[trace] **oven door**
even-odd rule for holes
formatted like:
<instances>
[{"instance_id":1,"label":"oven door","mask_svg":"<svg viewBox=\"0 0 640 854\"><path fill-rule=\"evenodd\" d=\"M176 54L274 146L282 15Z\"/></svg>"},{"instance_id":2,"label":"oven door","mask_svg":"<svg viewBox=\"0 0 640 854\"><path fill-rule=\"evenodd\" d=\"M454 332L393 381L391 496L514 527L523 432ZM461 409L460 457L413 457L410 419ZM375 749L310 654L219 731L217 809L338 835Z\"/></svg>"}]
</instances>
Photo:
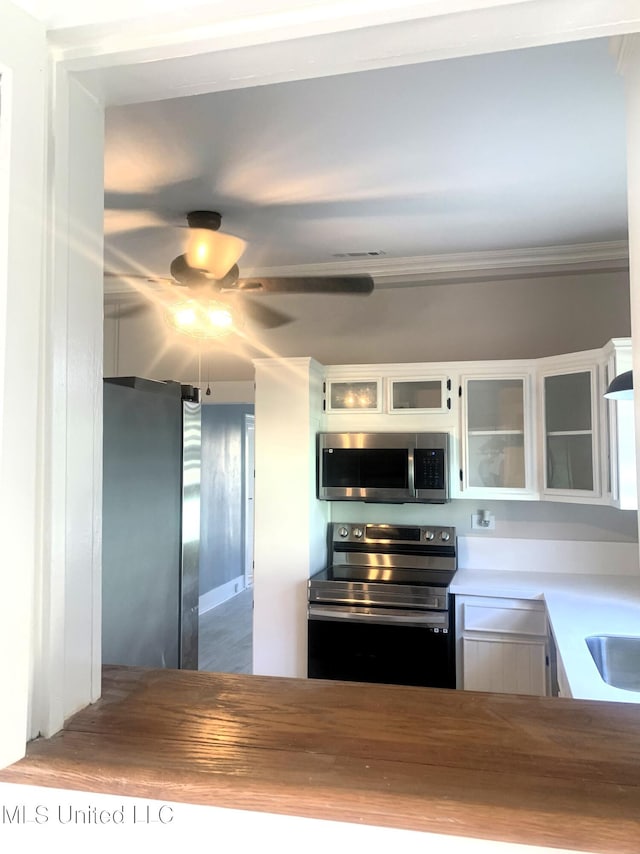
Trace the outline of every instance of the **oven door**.
<instances>
[{"instance_id":1,"label":"oven door","mask_svg":"<svg viewBox=\"0 0 640 854\"><path fill-rule=\"evenodd\" d=\"M308 620L308 676L312 678L432 687L455 688L454 634L449 623L450 612L333 605L315 603L309 605Z\"/></svg>"}]
</instances>

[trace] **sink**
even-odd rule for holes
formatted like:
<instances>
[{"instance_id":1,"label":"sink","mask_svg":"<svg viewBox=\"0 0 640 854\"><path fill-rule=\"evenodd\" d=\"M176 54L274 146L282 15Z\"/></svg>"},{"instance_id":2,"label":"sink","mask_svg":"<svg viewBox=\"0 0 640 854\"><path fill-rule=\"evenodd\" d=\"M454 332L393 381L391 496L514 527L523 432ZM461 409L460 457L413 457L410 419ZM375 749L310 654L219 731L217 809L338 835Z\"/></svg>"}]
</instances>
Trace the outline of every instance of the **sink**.
<instances>
[{"instance_id":1,"label":"sink","mask_svg":"<svg viewBox=\"0 0 640 854\"><path fill-rule=\"evenodd\" d=\"M586 642L592 657L603 680L611 686L625 690L640 692L640 637L632 636L621 636L600 635L587 637Z\"/></svg>"}]
</instances>

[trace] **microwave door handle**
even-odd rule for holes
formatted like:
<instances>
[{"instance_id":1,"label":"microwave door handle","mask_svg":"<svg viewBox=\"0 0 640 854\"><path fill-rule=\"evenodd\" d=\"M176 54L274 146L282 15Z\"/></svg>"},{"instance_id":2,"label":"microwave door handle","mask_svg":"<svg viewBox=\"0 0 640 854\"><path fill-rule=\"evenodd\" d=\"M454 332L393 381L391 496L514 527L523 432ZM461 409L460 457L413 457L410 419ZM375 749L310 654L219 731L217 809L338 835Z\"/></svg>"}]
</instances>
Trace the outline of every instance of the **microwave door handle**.
<instances>
[{"instance_id":1,"label":"microwave door handle","mask_svg":"<svg viewBox=\"0 0 640 854\"><path fill-rule=\"evenodd\" d=\"M409 448L408 455L408 489L411 496L415 497L416 495L415 483L414 460L414 448Z\"/></svg>"}]
</instances>

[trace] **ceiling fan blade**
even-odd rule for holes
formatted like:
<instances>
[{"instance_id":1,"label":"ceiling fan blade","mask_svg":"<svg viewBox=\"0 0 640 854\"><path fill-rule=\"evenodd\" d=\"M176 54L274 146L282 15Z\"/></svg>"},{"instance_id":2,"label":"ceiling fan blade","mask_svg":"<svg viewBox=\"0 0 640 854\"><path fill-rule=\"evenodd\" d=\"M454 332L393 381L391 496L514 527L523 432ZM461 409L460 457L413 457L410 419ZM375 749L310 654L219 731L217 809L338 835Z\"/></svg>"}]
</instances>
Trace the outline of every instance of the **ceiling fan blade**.
<instances>
[{"instance_id":1,"label":"ceiling fan blade","mask_svg":"<svg viewBox=\"0 0 640 854\"><path fill-rule=\"evenodd\" d=\"M244 292L254 292L258 294L310 294L314 293L323 294L370 294L375 286L372 277L368 275L345 275L341 276L280 277L259 277L239 279L235 289Z\"/></svg>"},{"instance_id":2,"label":"ceiling fan blade","mask_svg":"<svg viewBox=\"0 0 640 854\"><path fill-rule=\"evenodd\" d=\"M243 315L252 321L258 324L265 329L273 329L287 324L295 320L292 316L276 310L260 302L254 301L247 297L243 297L240 302L240 307Z\"/></svg>"},{"instance_id":3,"label":"ceiling fan blade","mask_svg":"<svg viewBox=\"0 0 640 854\"><path fill-rule=\"evenodd\" d=\"M152 283L161 283L180 284L170 277L166 277L151 275L140 274L124 272L120 273L109 271L104 271L103 276L105 278L134 279L146 281Z\"/></svg>"},{"instance_id":4,"label":"ceiling fan blade","mask_svg":"<svg viewBox=\"0 0 640 854\"><path fill-rule=\"evenodd\" d=\"M120 319L138 316L148 311L151 305L147 303L138 303L128 306L106 306L104 313L105 318L114 319Z\"/></svg>"}]
</instances>

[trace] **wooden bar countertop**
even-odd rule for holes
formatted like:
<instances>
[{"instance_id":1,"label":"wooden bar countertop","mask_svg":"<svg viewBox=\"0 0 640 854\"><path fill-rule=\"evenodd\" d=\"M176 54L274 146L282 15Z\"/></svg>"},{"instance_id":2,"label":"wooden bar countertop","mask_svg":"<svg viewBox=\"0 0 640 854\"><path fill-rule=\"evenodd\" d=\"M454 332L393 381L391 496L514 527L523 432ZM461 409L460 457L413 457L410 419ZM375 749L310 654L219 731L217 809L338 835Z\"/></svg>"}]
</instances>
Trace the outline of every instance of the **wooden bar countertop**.
<instances>
[{"instance_id":1,"label":"wooden bar countertop","mask_svg":"<svg viewBox=\"0 0 640 854\"><path fill-rule=\"evenodd\" d=\"M0 772L2 781L328 819L591 852L639 853L640 849L640 707L634 705L417 688L169 670L105 667L102 699L72 717L58 735L30 742L26 758Z\"/></svg>"}]
</instances>

